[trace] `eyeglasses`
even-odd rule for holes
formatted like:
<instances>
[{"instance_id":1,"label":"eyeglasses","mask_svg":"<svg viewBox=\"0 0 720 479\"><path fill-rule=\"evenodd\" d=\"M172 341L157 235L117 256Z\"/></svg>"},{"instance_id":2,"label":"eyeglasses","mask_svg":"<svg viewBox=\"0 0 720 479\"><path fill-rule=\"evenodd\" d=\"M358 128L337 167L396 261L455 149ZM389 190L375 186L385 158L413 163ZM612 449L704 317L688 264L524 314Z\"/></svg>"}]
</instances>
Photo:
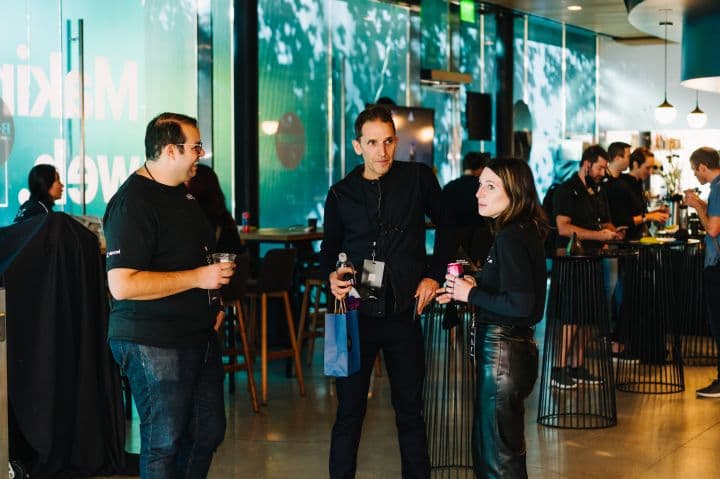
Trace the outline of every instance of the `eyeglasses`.
<instances>
[{"instance_id":1,"label":"eyeglasses","mask_svg":"<svg viewBox=\"0 0 720 479\"><path fill-rule=\"evenodd\" d=\"M204 151L202 141L201 141L197 143L189 143L175 144L175 146L190 146L195 154L201 154L202 151Z\"/></svg>"}]
</instances>

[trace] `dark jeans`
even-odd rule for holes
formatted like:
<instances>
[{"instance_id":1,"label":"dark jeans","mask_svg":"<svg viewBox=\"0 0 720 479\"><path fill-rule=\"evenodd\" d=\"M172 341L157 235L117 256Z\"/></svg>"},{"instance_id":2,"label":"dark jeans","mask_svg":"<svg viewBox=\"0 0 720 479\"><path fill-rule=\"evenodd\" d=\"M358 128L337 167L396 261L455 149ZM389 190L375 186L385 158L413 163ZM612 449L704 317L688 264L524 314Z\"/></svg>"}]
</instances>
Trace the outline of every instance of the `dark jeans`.
<instances>
[{"instance_id":1,"label":"dark jeans","mask_svg":"<svg viewBox=\"0 0 720 479\"><path fill-rule=\"evenodd\" d=\"M213 334L205 344L179 348L164 348L111 339L110 346L115 359L129 380L131 391L139 413L141 440L140 471L142 479L206 478L214 452L223 439L226 425L224 411L223 382L224 377L217 338Z\"/></svg>"},{"instance_id":2,"label":"dark jeans","mask_svg":"<svg viewBox=\"0 0 720 479\"><path fill-rule=\"evenodd\" d=\"M718 379L720 379L720 295L716 293L720 290L720 265L705 267L703 271L703 279L704 295L706 299L708 314L708 319L711 333L715 341L718 353Z\"/></svg>"},{"instance_id":3,"label":"dark jeans","mask_svg":"<svg viewBox=\"0 0 720 479\"><path fill-rule=\"evenodd\" d=\"M527 479L524 431L524 400L531 392L537 377L538 363L538 349L532 338L532 329L526 328L479 324L476 338L477 384L477 394L474 412L472 441L473 463L476 477L480 479Z\"/></svg>"},{"instance_id":4,"label":"dark jeans","mask_svg":"<svg viewBox=\"0 0 720 479\"><path fill-rule=\"evenodd\" d=\"M360 316L359 327L360 335L361 366L359 371L346 378L337 378L336 385L338 404L336 419L332 432L329 466L331 479L354 478L357 464L357 452L361 435L362 426L366 411L369 382L377 353L381 348L391 387L392 404L394 408L400 448L403 478L417 478L426 479L430 477L430 468L423 411L422 393L424 378L424 350L420 322L412 320L412 312L403 313L383 319Z\"/></svg>"}]
</instances>

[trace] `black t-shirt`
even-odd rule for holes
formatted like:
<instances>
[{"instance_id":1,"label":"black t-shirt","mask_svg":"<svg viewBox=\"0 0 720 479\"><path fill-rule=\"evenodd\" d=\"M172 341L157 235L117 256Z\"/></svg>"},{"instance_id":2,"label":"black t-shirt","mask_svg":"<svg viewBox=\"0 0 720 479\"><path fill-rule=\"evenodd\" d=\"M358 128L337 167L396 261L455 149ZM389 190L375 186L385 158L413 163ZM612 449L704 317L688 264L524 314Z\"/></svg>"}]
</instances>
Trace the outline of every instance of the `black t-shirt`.
<instances>
[{"instance_id":1,"label":"black t-shirt","mask_svg":"<svg viewBox=\"0 0 720 479\"><path fill-rule=\"evenodd\" d=\"M208 254L213 251L215 244L213 232L197 202L184 185L170 187L133 173L109 202L104 219L104 228L107 244L107 269L128 268L144 271L165 272L189 270L207 264ZM198 344L206 340L212 329L214 319L209 303L209 291L195 288L156 300L113 300L110 318L109 338L126 340L144 344L169 347Z\"/></svg>"},{"instance_id":2,"label":"black t-shirt","mask_svg":"<svg viewBox=\"0 0 720 479\"><path fill-rule=\"evenodd\" d=\"M609 211L608 202L604 186L600 184L594 184L591 179L587 178L588 186L584 185L577 173L560 185L554 193L553 202L553 210L556 217L560 215L570 217L572 225L597 232L602 229L602 225L611 221ZM556 247L561 248L566 246L569 238L558 235ZM586 247L597 248L601 246L601 242L584 240L583 243Z\"/></svg>"},{"instance_id":3,"label":"black t-shirt","mask_svg":"<svg viewBox=\"0 0 720 479\"><path fill-rule=\"evenodd\" d=\"M44 204L42 201L31 198L22 204L17 213L13 221L15 223L38 215L47 214L52 210L53 206Z\"/></svg>"},{"instance_id":4,"label":"black t-shirt","mask_svg":"<svg viewBox=\"0 0 720 479\"><path fill-rule=\"evenodd\" d=\"M643 194L642 181L638 180L629 174L623 174L618 178L609 178L606 184L606 189L612 222L616 226L627 226L628 230L626 234L626 238L632 240L639 239L642 235L644 225L634 225L633 216L642 215L647 212L647 209Z\"/></svg>"},{"instance_id":5,"label":"black t-shirt","mask_svg":"<svg viewBox=\"0 0 720 479\"><path fill-rule=\"evenodd\" d=\"M498 231L484 267L476 276L478 286L472 289L468 300L479 309L480 320L487 323L520 326L532 326L541 320L544 310L546 291L546 271L543 241L534 226L514 224L510 224Z\"/></svg>"}]
</instances>

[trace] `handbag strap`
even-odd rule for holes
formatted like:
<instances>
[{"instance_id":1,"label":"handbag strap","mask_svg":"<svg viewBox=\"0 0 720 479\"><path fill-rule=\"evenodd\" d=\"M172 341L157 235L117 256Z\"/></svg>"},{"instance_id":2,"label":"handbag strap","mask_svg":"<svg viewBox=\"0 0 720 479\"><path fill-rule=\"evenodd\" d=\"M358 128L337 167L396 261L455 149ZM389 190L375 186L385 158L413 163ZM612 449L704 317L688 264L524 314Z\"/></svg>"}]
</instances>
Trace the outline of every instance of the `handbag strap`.
<instances>
[{"instance_id":1,"label":"handbag strap","mask_svg":"<svg viewBox=\"0 0 720 479\"><path fill-rule=\"evenodd\" d=\"M346 307L345 301L343 300L339 300L335 297L334 308L335 314L343 314L347 312Z\"/></svg>"}]
</instances>

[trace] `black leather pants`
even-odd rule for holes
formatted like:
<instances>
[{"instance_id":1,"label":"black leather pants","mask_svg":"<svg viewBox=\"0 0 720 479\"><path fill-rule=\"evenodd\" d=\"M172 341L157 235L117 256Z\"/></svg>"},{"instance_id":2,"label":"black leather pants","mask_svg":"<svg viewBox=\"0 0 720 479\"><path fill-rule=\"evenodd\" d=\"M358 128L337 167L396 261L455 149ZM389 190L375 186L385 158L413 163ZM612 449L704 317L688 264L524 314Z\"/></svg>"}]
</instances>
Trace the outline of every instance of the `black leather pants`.
<instances>
[{"instance_id":1,"label":"black leather pants","mask_svg":"<svg viewBox=\"0 0 720 479\"><path fill-rule=\"evenodd\" d=\"M537 378L538 362L538 353L531 328L478 324L476 340L477 382L477 395L474 414L472 439L474 471L478 479L527 479L524 433L524 400L530 393Z\"/></svg>"}]
</instances>

